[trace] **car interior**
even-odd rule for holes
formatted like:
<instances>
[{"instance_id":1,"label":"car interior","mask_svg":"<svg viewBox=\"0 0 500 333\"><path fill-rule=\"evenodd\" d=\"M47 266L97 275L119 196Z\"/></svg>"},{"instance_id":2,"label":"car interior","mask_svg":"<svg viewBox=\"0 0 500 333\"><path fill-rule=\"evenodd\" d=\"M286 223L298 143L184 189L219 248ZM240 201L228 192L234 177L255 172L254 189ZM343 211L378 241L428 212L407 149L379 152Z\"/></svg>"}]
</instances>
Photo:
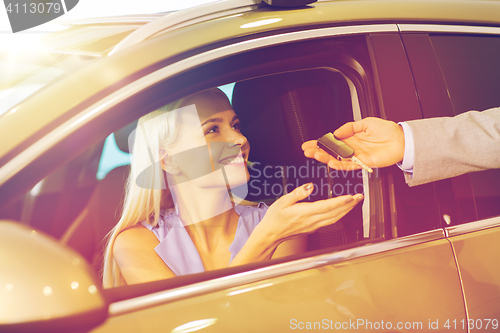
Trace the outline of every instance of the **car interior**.
<instances>
[{"instance_id":1,"label":"car interior","mask_svg":"<svg viewBox=\"0 0 500 333\"><path fill-rule=\"evenodd\" d=\"M351 95L347 81L341 73L329 69L319 68L264 76L237 82L231 85L228 93L234 109L241 121L243 133L251 144L248 194L245 199L252 202L264 202L269 205L286 192L311 181L316 188L307 200L313 201L339 195L363 193L365 183L361 171L351 172L335 172L319 162L307 159L302 153L301 144L308 140L315 139L353 119ZM58 169L39 183L20 200L0 212L0 217L14 219L50 234L64 244L76 250L89 262L93 271L99 276L102 265L102 257L106 242L106 236L120 218L129 165L118 165L106 171L101 180L97 176L104 159L109 158L104 142L100 142ZM363 205L359 205L335 224L321 228L308 237L308 251L327 249L341 249L369 239L363 217ZM128 152L128 137L135 127L135 122L113 133L117 148L123 154Z\"/></svg>"}]
</instances>

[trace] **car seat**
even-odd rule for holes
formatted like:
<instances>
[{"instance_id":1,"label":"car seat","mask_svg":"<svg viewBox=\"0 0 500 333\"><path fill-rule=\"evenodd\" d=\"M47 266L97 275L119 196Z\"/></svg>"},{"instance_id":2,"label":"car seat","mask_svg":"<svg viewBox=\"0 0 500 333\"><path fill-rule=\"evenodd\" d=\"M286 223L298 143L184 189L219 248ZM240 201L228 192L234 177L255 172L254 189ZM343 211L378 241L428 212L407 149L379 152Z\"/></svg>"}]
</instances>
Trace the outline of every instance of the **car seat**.
<instances>
[{"instance_id":1,"label":"car seat","mask_svg":"<svg viewBox=\"0 0 500 333\"><path fill-rule=\"evenodd\" d=\"M129 165L115 167L97 184L86 206L74 220L61 238L60 242L69 246L79 252L90 264L95 273L99 274L102 269L105 240L106 236L117 223L120 218L122 210L125 192L125 186L129 171ZM130 134L136 126L135 122L114 133L115 140L118 147L121 151L128 153L128 138Z\"/></svg>"}]
</instances>

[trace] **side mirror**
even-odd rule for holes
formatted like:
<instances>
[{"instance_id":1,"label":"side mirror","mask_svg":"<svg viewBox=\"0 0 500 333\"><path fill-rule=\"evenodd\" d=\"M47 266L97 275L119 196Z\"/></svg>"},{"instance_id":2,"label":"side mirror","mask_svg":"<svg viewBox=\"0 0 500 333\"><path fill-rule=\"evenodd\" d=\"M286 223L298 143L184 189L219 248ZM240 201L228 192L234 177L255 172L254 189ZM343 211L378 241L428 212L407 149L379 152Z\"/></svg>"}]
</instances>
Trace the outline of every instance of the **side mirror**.
<instances>
[{"instance_id":1,"label":"side mirror","mask_svg":"<svg viewBox=\"0 0 500 333\"><path fill-rule=\"evenodd\" d=\"M0 332L60 332L85 331L100 324L107 318L108 306L100 290L100 285L93 276L85 260L78 254L62 246L55 240L41 233L15 222L0 221Z\"/></svg>"}]
</instances>

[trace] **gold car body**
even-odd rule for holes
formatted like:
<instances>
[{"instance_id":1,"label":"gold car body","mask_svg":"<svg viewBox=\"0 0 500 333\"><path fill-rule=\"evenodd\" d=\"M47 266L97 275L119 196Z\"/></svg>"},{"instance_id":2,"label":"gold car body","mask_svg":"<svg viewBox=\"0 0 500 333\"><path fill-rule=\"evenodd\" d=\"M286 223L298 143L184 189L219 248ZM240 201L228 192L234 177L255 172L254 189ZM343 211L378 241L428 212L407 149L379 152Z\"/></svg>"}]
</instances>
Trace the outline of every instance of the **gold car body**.
<instances>
[{"instance_id":1,"label":"gold car body","mask_svg":"<svg viewBox=\"0 0 500 333\"><path fill-rule=\"evenodd\" d=\"M470 321L500 319L500 270L497 264L500 251L498 239L500 221L499 217L453 227L444 228L331 253L326 253L275 264L111 303L107 320L91 332L185 332L199 330L206 332L316 330L353 330L397 332L432 331L448 331L446 323L457 331L466 332ZM499 35L500 31L500 2L496 1L354 1L320 1L304 8L278 10L252 4L219 13L216 18L207 17L158 30L153 36L127 47L59 81L15 107L0 118L0 186L7 185L16 175L74 131L90 122L127 97L144 89L148 84L185 72L191 68L226 56L265 46L326 36L359 34L371 32L428 31L465 31ZM43 269L49 272L55 269L56 263L46 262Z\"/></svg>"}]
</instances>

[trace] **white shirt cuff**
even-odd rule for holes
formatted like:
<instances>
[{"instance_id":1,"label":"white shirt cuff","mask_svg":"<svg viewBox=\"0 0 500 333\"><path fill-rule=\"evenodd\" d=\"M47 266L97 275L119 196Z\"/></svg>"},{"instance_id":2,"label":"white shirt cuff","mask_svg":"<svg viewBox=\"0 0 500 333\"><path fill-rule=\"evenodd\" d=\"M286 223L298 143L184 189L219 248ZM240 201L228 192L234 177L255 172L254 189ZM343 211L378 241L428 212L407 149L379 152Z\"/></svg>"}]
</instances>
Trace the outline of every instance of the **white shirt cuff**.
<instances>
[{"instance_id":1,"label":"white shirt cuff","mask_svg":"<svg viewBox=\"0 0 500 333\"><path fill-rule=\"evenodd\" d=\"M414 145L413 134L411 128L408 124L404 122L397 123L403 128L405 144L404 155L402 163L398 163L398 165L403 171L408 172L413 172L414 160Z\"/></svg>"}]
</instances>

